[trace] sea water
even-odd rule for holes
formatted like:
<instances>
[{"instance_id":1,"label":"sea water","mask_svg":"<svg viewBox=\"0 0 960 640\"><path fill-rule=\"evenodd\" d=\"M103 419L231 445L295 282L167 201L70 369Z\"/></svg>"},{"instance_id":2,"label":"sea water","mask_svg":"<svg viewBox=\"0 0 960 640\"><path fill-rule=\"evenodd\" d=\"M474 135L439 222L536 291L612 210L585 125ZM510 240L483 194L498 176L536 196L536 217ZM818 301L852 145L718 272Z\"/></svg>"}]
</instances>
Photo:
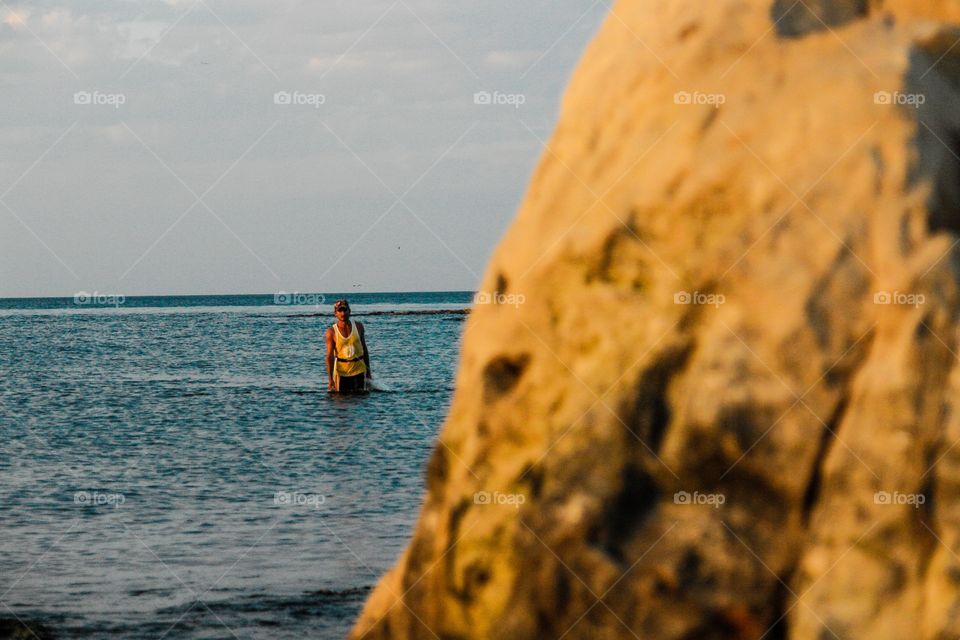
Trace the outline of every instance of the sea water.
<instances>
[{"instance_id":1,"label":"sea water","mask_svg":"<svg viewBox=\"0 0 960 640\"><path fill-rule=\"evenodd\" d=\"M450 401L461 332L472 294L467 293L359 294L350 296L355 319L364 323L376 379L390 390L350 398L327 394L323 332L332 323L331 304L338 296L229 296L0 300L0 618L18 617L42 623L61 638L343 638L375 582L396 560L407 541L422 501L425 466Z\"/></svg>"}]
</instances>

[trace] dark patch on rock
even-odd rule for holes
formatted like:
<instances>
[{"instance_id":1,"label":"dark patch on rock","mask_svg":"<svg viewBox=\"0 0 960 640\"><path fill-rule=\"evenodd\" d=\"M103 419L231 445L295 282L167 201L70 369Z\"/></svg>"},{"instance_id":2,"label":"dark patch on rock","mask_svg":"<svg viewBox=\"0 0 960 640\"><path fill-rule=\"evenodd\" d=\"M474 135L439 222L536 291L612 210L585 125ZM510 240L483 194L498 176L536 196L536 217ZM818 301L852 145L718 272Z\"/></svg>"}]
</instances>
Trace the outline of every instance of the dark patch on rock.
<instances>
[{"instance_id":1,"label":"dark patch on rock","mask_svg":"<svg viewBox=\"0 0 960 640\"><path fill-rule=\"evenodd\" d=\"M15 618L0 618L0 640L53 640L55 637L52 632L43 625L39 623Z\"/></svg>"},{"instance_id":2,"label":"dark patch on rock","mask_svg":"<svg viewBox=\"0 0 960 640\"><path fill-rule=\"evenodd\" d=\"M704 561L696 549L692 548L686 550L683 555L678 566L678 577L679 587L683 589L687 589L699 580L700 568Z\"/></svg>"},{"instance_id":3,"label":"dark patch on rock","mask_svg":"<svg viewBox=\"0 0 960 640\"><path fill-rule=\"evenodd\" d=\"M536 500L541 496L543 487L544 475L542 467L537 466L527 465L519 477L525 480L528 484L531 499Z\"/></svg>"},{"instance_id":4,"label":"dark patch on rock","mask_svg":"<svg viewBox=\"0 0 960 640\"><path fill-rule=\"evenodd\" d=\"M775 0L771 9L771 16L775 23L778 35L785 37L796 37L841 25L868 15L868 0Z\"/></svg>"},{"instance_id":5,"label":"dark patch on rock","mask_svg":"<svg viewBox=\"0 0 960 640\"><path fill-rule=\"evenodd\" d=\"M740 449L746 451L760 439L772 423L765 413L757 411L755 407L742 404L723 406L717 418L717 426L721 432L733 434Z\"/></svg>"},{"instance_id":6,"label":"dark patch on rock","mask_svg":"<svg viewBox=\"0 0 960 640\"><path fill-rule=\"evenodd\" d=\"M960 112L956 109L960 96L960 50L954 46L960 36L960 29L944 28L931 37L915 45L910 54L903 95L910 101L903 104L905 111L917 121L915 143L917 154L916 164L912 167L911 182L930 181L931 188L928 204L928 224L931 231L944 230L960 233Z\"/></svg>"},{"instance_id":7,"label":"dark patch on rock","mask_svg":"<svg viewBox=\"0 0 960 640\"><path fill-rule=\"evenodd\" d=\"M514 356L500 356L495 358L488 363L483 372L484 388L484 395L487 401L493 401L506 394L515 387L530 362L530 357L527 353Z\"/></svg>"},{"instance_id":8,"label":"dark patch on rock","mask_svg":"<svg viewBox=\"0 0 960 640\"><path fill-rule=\"evenodd\" d=\"M808 326L812 329L819 347L829 353L844 353L851 345L846 343L850 338L832 330L829 319L838 307L850 300L863 298L870 284L870 275L858 257L849 247L849 243L845 242L838 251L831 267L812 287L810 296L805 302L805 313L808 320Z\"/></svg>"},{"instance_id":9,"label":"dark patch on rock","mask_svg":"<svg viewBox=\"0 0 960 640\"><path fill-rule=\"evenodd\" d=\"M591 259L592 267L585 272L585 282L589 284L596 281L626 289L633 292L639 292L645 289L648 276L646 262L643 256L647 253L642 236L633 229L633 221L635 213L631 212L627 219L605 239L602 250L597 257Z\"/></svg>"},{"instance_id":10,"label":"dark patch on rock","mask_svg":"<svg viewBox=\"0 0 960 640\"><path fill-rule=\"evenodd\" d=\"M635 415L635 419L626 423L637 425L636 436L643 440L652 451L658 452L671 418L670 404L666 396L669 383L686 364L692 351L691 346L683 348L669 350L658 358L642 375L639 382Z\"/></svg>"},{"instance_id":11,"label":"dark patch on rock","mask_svg":"<svg viewBox=\"0 0 960 640\"><path fill-rule=\"evenodd\" d=\"M448 476L449 464L445 450L445 448L442 444L434 448L428 463L427 472L427 477L435 482L440 483L445 482Z\"/></svg>"},{"instance_id":12,"label":"dark patch on rock","mask_svg":"<svg viewBox=\"0 0 960 640\"><path fill-rule=\"evenodd\" d=\"M495 292L499 294L506 294L508 287L508 281L504 275L501 273L497 275L496 283Z\"/></svg>"},{"instance_id":13,"label":"dark patch on rock","mask_svg":"<svg viewBox=\"0 0 960 640\"><path fill-rule=\"evenodd\" d=\"M848 403L848 397L843 397L821 433L820 440L812 468L811 476L804 494L802 505L802 513L805 522L809 521L810 515L820 496L822 488L824 464L831 445L835 440L837 431L846 411Z\"/></svg>"},{"instance_id":14,"label":"dark patch on rock","mask_svg":"<svg viewBox=\"0 0 960 640\"><path fill-rule=\"evenodd\" d=\"M627 554L625 548L636 535L636 531L648 518L656 508L660 495L660 491L653 479L642 470L632 465L623 470L620 487L610 502L606 505L601 519L603 526L595 543L620 564L627 563Z\"/></svg>"},{"instance_id":15,"label":"dark patch on rock","mask_svg":"<svg viewBox=\"0 0 960 640\"><path fill-rule=\"evenodd\" d=\"M717 612L703 625L683 636L683 640L738 640L751 638L770 637L764 635L765 628L757 617L744 604L736 604Z\"/></svg>"}]
</instances>

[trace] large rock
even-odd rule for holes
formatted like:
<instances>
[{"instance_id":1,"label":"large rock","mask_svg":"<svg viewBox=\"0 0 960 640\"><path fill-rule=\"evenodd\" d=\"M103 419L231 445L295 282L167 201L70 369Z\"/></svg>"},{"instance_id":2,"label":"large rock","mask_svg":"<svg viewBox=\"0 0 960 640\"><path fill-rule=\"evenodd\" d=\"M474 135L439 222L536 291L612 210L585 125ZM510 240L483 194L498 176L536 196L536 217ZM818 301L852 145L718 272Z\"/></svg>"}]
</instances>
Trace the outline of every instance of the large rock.
<instances>
[{"instance_id":1,"label":"large rock","mask_svg":"<svg viewBox=\"0 0 960 640\"><path fill-rule=\"evenodd\" d=\"M960 44L948 21L960 19L960 0L797 0L619 0L579 67L519 215L491 262L482 289L501 294L475 310L468 322L454 403L429 467L427 496L410 546L372 595L352 634L354 638L795 638L956 638L960 632L960 377L957 366L958 258L955 233L960 225Z\"/></svg>"},{"instance_id":2,"label":"large rock","mask_svg":"<svg viewBox=\"0 0 960 640\"><path fill-rule=\"evenodd\" d=\"M17 617L12 618L4 617L0 617L0 640L52 640L54 636L49 631L45 626L34 621L27 621Z\"/></svg>"}]
</instances>

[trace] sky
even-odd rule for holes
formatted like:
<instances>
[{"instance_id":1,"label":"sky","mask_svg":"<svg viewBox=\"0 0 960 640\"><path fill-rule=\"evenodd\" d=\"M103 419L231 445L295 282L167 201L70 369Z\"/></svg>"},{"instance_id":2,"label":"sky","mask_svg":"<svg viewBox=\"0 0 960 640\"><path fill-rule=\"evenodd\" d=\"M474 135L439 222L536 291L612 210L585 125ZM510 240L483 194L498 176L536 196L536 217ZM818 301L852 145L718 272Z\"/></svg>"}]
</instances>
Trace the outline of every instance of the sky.
<instances>
[{"instance_id":1,"label":"sky","mask_svg":"<svg viewBox=\"0 0 960 640\"><path fill-rule=\"evenodd\" d=\"M546 140L555 126L561 95L579 58L609 8L604 0L590 4L568 0L493 0L452 2L439 0L73 0L0 1L0 297L71 296L80 291L127 295L161 295L300 292L475 290L494 247L512 220Z\"/></svg>"}]
</instances>

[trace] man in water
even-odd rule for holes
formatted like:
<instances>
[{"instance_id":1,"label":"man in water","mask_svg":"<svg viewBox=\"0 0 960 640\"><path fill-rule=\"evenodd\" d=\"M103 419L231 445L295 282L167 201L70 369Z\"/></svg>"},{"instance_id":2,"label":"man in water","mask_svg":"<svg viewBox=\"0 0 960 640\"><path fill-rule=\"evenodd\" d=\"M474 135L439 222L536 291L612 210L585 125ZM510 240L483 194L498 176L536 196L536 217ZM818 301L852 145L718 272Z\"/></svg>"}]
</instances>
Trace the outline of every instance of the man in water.
<instances>
[{"instance_id":1,"label":"man in water","mask_svg":"<svg viewBox=\"0 0 960 640\"><path fill-rule=\"evenodd\" d=\"M365 381L372 378L368 351L365 341L365 332L363 324L359 322L354 323L350 319L350 308L348 300L340 299L334 305L334 314L338 321L326 330L326 360L328 375L328 390L345 393L365 391L366 386Z\"/></svg>"}]
</instances>

